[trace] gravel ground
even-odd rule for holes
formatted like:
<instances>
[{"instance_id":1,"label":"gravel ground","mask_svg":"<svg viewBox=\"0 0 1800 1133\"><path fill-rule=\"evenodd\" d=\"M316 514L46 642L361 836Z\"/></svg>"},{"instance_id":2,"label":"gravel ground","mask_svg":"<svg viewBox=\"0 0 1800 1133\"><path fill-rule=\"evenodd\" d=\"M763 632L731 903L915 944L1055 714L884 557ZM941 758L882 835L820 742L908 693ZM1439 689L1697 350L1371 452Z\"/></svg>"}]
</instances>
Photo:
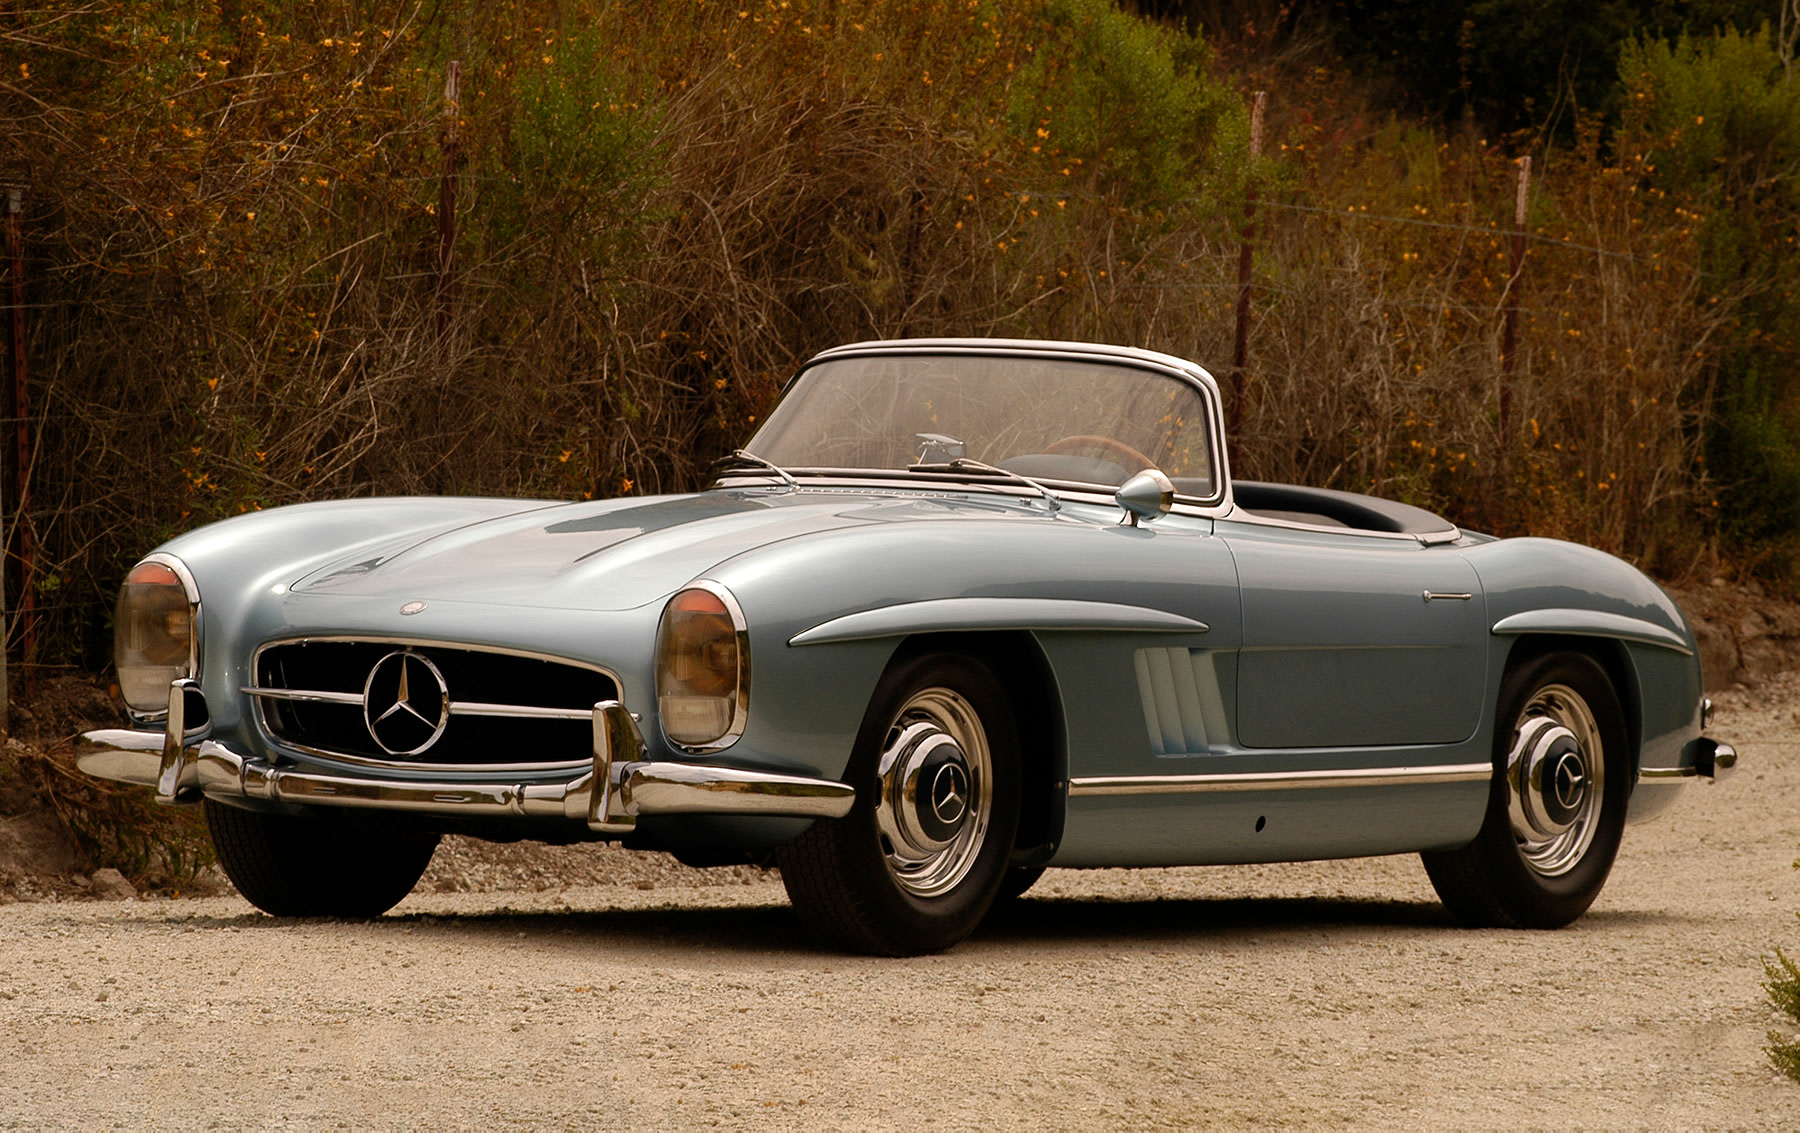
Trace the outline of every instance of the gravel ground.
<instances>
[{"instance_id":1,"label":"gravel ground","mask_svg":"<svg viewBox=\"0 0 1800 1133\"><path fill-rule=\"evenodd\" d=\"M1462 930L1446 920L1415 857L1203 870L1051 872L1029 896L948 955L884 961L823 953L801 934L774 875L750 869L693 872L655 855L449 843L416 894L373 922L275 921L233 896L122 901L58 900L0 905L0 1126L690 1127L891 1128L1194 1126L1402 1129L1800 1129L1800 1087L1770 1070L1760 1047L1777 1018L1762 995L1760 958L1779 943L1799 952L1800 679L1789 675L1720 699L1719 734L1738 743L1746 769L1721 785L1696 784L1667 816L1630 829L1610 883L1586 918L1557 933Z\"/></svg>"}]
</instances>

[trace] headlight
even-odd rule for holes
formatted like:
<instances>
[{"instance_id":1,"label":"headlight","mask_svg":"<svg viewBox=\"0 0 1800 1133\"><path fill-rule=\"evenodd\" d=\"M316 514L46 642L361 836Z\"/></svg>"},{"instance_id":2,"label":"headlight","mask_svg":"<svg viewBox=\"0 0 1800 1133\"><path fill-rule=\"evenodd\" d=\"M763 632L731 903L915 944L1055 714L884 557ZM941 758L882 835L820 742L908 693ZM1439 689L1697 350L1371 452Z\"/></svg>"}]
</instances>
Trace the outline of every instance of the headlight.
<instances>
[{"instance_id":1,"label":"headlight","mask_svg":"<svg viewBox=\"0 0 1800 1133\"><path fill-rule=\"evenodd\" d=\"M126 577L115 613L115 659L122 695L130 707L142 714L167 710L172 681L193 677L197 668L199 596L188 573L179 561L159 554L139 563Z\"/></svg>"},{"instance_id":2,"label":"headlight","mask_svg":"<svg viewBox=\"0 0 1800 1133\"><path fill-rule=\"evenodd\" d=\"M747 711L748 660L747 631L742 614L729 592L716 584L708 583L676 593L665 608L658 635L656 682L659 717L664 734L675 743L691 749L717 750L730 745L742 733Z\"/></svg>"}]
</instances>

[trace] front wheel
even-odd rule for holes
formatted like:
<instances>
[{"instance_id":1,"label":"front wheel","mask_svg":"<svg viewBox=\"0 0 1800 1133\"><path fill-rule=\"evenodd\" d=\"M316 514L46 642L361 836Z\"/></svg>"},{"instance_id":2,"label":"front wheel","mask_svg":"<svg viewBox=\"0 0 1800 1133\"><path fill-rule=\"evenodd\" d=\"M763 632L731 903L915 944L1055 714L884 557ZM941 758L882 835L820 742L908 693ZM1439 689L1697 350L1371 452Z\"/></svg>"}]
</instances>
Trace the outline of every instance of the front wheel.
<instances>
[{"instance_id":1,"label":"front wheel","mask_svg":"<svg viewBox=\"0 0 1800 1133\"><path fill-rule=\"evenodd\" d=\"M1464 923L1519 928L1556 928L1576 920L1596 898L1609 873L1621 839L1629 790L1630 760L1622 710L1610 679L1595 661L1583 654L1565 652L1542 655L1511 668L1503 682L1498 707L1494 777L1483 827L1473 842L1460 850L1422 854L1428 876L1447 908Z\"/></svg>"},{"instance_id":2,"label":"front wheel","mask_svg":"<svg viewBox=\"0 0 1800 1133\"><path fill-rule=\"evenodd\" d=\"M1002 687L983 663L960 655L930 654L897 664L882 678L865 716L845 778L857 787L857 803L845 818L818 821L804 834L775 855L790 899L807 927L852 950L889 955L911 955L947 949L975 929L1006 879L1019 808L1019 752L1012 710Z\"/></svg>"},{"instance_id":3,"label":"front wheel","mask_svg":"<svg viewBox=\"0 0 1800 1133\"><path fill-rule=\"evenodd\" d=\"M360 825L325 823L287 815L254 812L208 800L204 804L205 816L219 863L240 894L264 912L280 917L330 916L359 919L378 916L404 899L429 865L439 840L436 834L387 831Z\"/></svg>"}]
</instances>

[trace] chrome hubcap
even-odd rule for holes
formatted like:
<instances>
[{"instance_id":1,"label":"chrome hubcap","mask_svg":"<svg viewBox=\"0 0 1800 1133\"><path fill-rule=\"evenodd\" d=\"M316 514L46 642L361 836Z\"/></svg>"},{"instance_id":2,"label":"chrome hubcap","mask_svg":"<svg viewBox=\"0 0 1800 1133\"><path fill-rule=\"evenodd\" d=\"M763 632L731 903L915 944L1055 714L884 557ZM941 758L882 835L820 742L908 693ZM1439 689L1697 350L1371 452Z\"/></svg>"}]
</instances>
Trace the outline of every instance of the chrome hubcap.
<instances>
[{"instance_id":1,"label":"chrome hubcap","mask_svg":"<svg viewBox=\"0 0 1800 1133\"><path fill-rule=\"evenodd\" d=\"M904 704L888 732L878 767L879 800L875 811L886 865L902 890L926 898L950 891L968 875L982 848L991 813L991 760L984 731L973 707L959 694L943 687L921 690Z\"/></svg>"},{"instance_id":2,"label":"chrome hubcap","mask_svg":"<svg viewBox=\"0 0 1800 1133\"><path fill-rule=\"evenodd\" d=\"M1541 876L1558 876L1574 868L1592 842L1602 802L1604 786L1604 758L1598 727L1583 698L1564 685L1549 685L1538 691L1519 718L1507 766L1510 822L1526 865Z\"/></svg>"}]
</instances>

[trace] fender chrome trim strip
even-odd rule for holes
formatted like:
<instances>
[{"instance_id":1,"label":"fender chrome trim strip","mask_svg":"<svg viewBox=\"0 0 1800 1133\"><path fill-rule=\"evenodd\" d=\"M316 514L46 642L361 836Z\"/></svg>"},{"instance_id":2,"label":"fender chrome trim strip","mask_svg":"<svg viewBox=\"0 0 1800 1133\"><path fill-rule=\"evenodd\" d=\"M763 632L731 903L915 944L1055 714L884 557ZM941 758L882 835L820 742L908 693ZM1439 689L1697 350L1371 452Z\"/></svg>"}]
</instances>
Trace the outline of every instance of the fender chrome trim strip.
<instances>
[{"instance_id":1,"label":"fender chrome trim strip","mask_svg":"<svg viewBox=\"0 0 1800 1133\"><path fill-rule=\"evenodd\" d=\"M1069 797L1264 791L1280 790L1431 785L1490 781L1494 773L1491 762L1469 764L1225 774L1083 777L1070 779Z\"/></svg>"},{"instance_id":2,"label":"fender chrome trim strip","mask_svg":"<svg viewBox=\"0 0 1800 1133\"><path fill-rule=\"evenodd\" d=\"M1205 634L1211 628L1205 623L1176 614L1129 605L1081 600L996 597L965 597L927 600L881 607L834 618L795 635L787 644L797 646L870 639L922 632L953 630L1101 630Z\"/></svg>"},{"instance_id":3,"label":"fender chrome trim strip","mask_svg":"<svg viewBox=\"0 0 1800 1133\"><path fill-rule=\"evenodd\" d=\"M1568 608L1547 608L1518 613L1502 618L1492 626L1490 633L1502 636L1536 632L1614 638L1667 649L1691 657L1694 649L1675 631L1642 619L1608 612Z\"/></svg>"}]
</instances>

